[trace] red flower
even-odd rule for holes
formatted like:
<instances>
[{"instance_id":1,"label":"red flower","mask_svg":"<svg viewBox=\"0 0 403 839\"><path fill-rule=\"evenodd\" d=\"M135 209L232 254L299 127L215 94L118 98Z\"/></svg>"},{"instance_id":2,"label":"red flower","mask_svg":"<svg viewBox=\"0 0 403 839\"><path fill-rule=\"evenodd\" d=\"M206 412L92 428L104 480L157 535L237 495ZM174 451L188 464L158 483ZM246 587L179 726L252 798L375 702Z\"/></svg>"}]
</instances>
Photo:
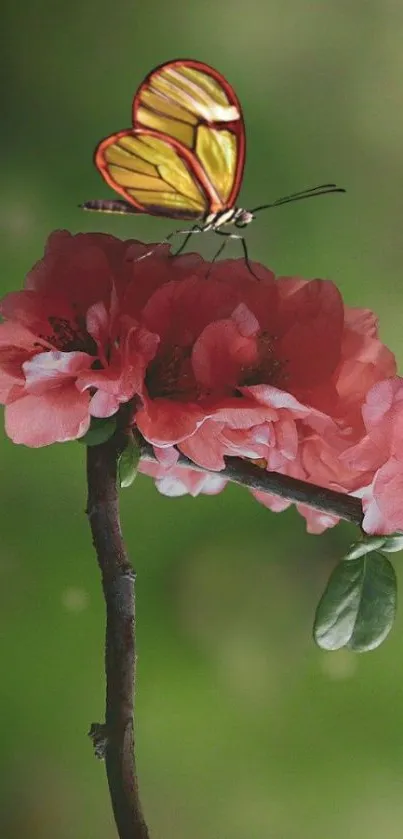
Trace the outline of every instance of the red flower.
<instances>
[{"instance_id":1,"label":"red flower","mask_svg":"<svg viewBox=\"0 0 403 839\"><path fill-rule=\"evenodd\" d=\"M342 456L344 463L357 477L357 490L355 494L363 499L364 518L363 526L366 533L387 535L403 529L403 378L395 377L378 383L368 392L362 412L366 433L358 443L346 451Z\"/></svg>"},{"instance_id":2,"label":"red flower","mask_svg":"<svg viewBox=\"0 0 403 839\"><path fill-rule=\"evenodd\" d=\"M158 446L175 445L200 465L212 469L222 469L224 455L237 453L250 457L268 456L271 461L295 456L296 443L295 420L304 417L307 423L322 429L327 420L310 403L310 385L328 381L336 365L336 345L340 345L343 311L340 297L333 284L322 281L307 283L297 291L300 322L297 326L292 295L286 296L284 285L290 290L290 281L276 280L268 270L260 283L252 277L244 264L236 264L237 275L232 284L229 280L233 262L217 265L206 282L205 276L194 276L164 285L152 295L142 313L142 324L160 336L160 344L146 376L147 393L137 414L137 425L146 439ZM329 353L323 353L323 336L327 330ZM304 333L310 330L311 342L306 341Z\"/></svg>"},{"instance_id":3,"label":"red flower","mask_svg":"<svg viewBox=\"0 0 403 839\"><path fill-rule=\"evenodd\" d=\"M224 467L224 455L266 459L267 468L345 492L356 489L360 477L340 460L340 454L365 434L361 410L369 386L396 371L393 354L378 340L374 316L370 312L346 309L334 284L322 280L308 281L275 277L260 267L261 281L255 281L242 261L221 263L210 272L208 281L194 277L162 286L150 299L142 314L142 322L162 339L146 376L147 390L137 414L137 425L146 439L158 447L174 446L203 468L219 470ZM170 462L158 470L159 489L167 493L204 491L204 484ZM320 514L299 505L311 532L319 532L337 522L337 518ZM285 508L289 503L256 491L255 496L274 511Z\"/></svg>"},{"instance_id":4,"label":"red flower","mask_svg":"<svg viewBox=\"0 0 403 839\"><path fill-rule=\"evenodd\" d=\"M267 468L351 492L362 486L362 472L340 457L367 434L361 410L368 390L379 381L395 374L394 356L378 341L373 313L346 308L336 287L330 281L279 277L259 265L259 281L251 274L243 260L207 264L195 254L172 258L166 246L157 249L148 259L137 261L147 247L135 241L123 242L106 235L57 233L51 235L43 258L28 275L25 291L8 295L0 307L6 322L0 325L0 398L6 406L6 430L13 440L35 447L84 435L92 417L109 417L130 400L133 406L133 422L154 449L159 463L141 465L141 469L154 477L161 491L170 494L218 492L226 485L220 474L226 455L266 460ZM218 472L216 476L177 467L178 451L186 455L200 467ZM318 530L335 522L309 511L309 528ZM256 496L273 509L284 508L286 502L256 492Z\"/></svg>"},{"instance_id":5,"label":"red flower","mask_svg":"<svg viewBox=\"0 0 403 839\"><path fill-rule=\"evenodd\" d=\"M35 447L78 438L88 430L91 416L107 417L142 388L146 365L156 351L158 336L149 334L137 321L122 312L118 297L120 288L124 289L132 273L132 259L127 258L133 243L125 243L108 236L94 234L73 236L64 231L53 234L49 239L44 257L27 276L25 291L8 294L2 301L0 310L6 322L0 325L0 396L5 408L6 432L16 442ZM144 249L137 244L137 251Z\"/></svg>"}]
</instances>

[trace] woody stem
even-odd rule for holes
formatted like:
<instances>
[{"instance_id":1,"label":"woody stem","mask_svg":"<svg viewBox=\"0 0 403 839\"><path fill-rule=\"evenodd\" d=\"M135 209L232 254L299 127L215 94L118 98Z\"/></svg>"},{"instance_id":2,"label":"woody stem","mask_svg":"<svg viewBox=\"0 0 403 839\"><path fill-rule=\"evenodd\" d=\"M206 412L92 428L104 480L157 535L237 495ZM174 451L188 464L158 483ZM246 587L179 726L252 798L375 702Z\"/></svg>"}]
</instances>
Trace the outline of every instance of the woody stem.
<instances>
[{"instance_id":1,"label":"woody stem","mask_svg":"<svg viewBox=\"0 0 403 839\"><path fill-rule=\"evenodd\" d=\"M117 462L125 444L125 433L119 429L112 439L101 445L87 448L88 499L87 512L100 571L106 607L106 644L105 648L106 694L105 724L93 724L90 732L97 756L104 757L111 800L119 839L149 839L148 829L144 820L139 798L134 755L134 693L136 650L135 643L135 575L129 561L123 540L120 526L117 483Z\"/></svg>"},{"instance_id":2,"label":"woody stem","mask_svg":"<svg viewBox=\"0 0 403 839\"><path fill-rule=\"evenodd\" d=\"M184 455L179 454L177 466L215 475L253 490L275 495L295 503L304 504L314 509L345 520L361 527L363 518L362 505L360 499L304 481L264 469L248 460L237 457L224 457L225 467L219 471L209 470L196 464ZM153 447L141 438L140 447L142 460L156 461Z\"/></svg>"}]
</instances>

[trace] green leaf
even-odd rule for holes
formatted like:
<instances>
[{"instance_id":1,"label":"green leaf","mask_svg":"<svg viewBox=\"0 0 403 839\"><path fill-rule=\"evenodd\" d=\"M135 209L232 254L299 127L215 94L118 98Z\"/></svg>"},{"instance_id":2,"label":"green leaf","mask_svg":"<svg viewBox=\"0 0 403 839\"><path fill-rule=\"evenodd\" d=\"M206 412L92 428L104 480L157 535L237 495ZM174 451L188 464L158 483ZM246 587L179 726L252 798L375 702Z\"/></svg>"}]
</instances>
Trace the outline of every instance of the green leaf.
<instances>
[{"instance_id":1,"label":"green leaf","mask_svg":"<svg viewBox=\"0 0 403 839\"><path fill-rule=\"evenodd\" d=\"M104 419L93 418L91 420L91 424L89 429L83 437L79 438L78 442L82 443L88 446L93 446L101 444L105 442L112 437L115 432L117 423L115 417L111 417Z\"/></svg>"},{"instance_id":2,"label":"green leaf","mask_svg":"<svg viewBox=\"0 0 403 839\"><path fill-rule=\"evenodd\" d=\"M397 584L394 568L389 560L381 554L374 552L365 556L339 563L332 573L324 593L317 607L314 624L314 639L321 648L328 650L336 650L345 646L357 652L369 651L379 646L388 634L393 624L396 612Z\"/></svg>"},{"instance_id":3,"label":"green leaf","mask_svg":"<svg viewBox=\"0 0 403 839\"><path fill-rule=\"evenodd\" d=\"M119 475L120 487L125 488L131 486L137 474L140 457L140 449L134 440L132 433L128 438L128 442L126 447L119 458Z\"/></svg>"},{"instance_id":4,"label":"green leaf","mask_svg":"<svg viewBox=\"0 0 403 839\"><path fill-rule=\"evenodd\" d=\"M388 552L397 552L403 550L403 534L396 533L390 536L383 537L384 541L382 548L383 551Z\"/></svg>"},{"instance_id":5,"label":"green leaf","mask_svg":"<svg viewBox=\"0 0 403 839\"><path fill-rule=\"evenodd\" d=\"M347 561L354 560L383 547L385 542L388 537L380 536L365 536L363 540L357 542L352 544L349 550L343 559Z\"/></svg>"}]
</instances>

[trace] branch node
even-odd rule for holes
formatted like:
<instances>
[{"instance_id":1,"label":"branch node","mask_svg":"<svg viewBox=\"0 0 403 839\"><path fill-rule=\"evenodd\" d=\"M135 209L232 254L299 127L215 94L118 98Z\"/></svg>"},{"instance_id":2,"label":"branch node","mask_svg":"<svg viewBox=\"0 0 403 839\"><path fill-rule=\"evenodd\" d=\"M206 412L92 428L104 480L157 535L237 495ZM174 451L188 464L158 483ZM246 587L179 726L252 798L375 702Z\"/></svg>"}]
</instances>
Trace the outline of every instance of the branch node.
<instances>
[{"instance_id":1,"label":"branch node","mask_svg":"<svg viewBox=\"0 0 403 839\"><path fill-rule=\"evenodd\" d=\"M106 751L108 743L107 728L105 724L96 723L92 723L88 735L92 741L93 744L95 757L100 760L104 760L106 755Z\"/></svg>"}]
</instances>

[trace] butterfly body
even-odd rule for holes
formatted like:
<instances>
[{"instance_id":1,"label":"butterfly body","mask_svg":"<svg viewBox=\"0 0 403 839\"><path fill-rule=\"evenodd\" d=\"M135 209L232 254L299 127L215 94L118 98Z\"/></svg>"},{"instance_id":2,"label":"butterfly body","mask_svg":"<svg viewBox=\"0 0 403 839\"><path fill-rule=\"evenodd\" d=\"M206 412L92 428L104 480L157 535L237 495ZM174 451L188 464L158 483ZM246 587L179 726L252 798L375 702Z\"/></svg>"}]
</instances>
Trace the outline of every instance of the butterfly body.
<instances>
[{"instance_id":1,"label":"butterfly body","mask_svg":"<svg viewBox=\"0 0 403 839\"><path fill-rule=\"evenodd\" d=\"M225 226L233 224L235 227L242 228L246 226L254 220L255 217L252 211L237 207L231 208L224 208L216 212L209 213L205 216L191 215L177 213L174 218L179 218L196 220L200 220L200 228L205 232L211 231L216 232ZM114 199L94 199L83 204L83 209L116 214L137 214L142 212L127 201ZM159 211L150 214L160 215Z\"/></svg>"},{"instance_id":2,"label":"butterfly body","mask_svg":"<svg viewBox=\"0 0 403 839\"><path fill-rule=\"evenodd\" d=\"M255 217L251 211L242 208L234 207L221 210L215 213L211 213L203 220L203 232L212 231L217 232L223 227L229 225L233 225L238 228L243 228L253 221Z\"/></svg>"}]
</instances>

